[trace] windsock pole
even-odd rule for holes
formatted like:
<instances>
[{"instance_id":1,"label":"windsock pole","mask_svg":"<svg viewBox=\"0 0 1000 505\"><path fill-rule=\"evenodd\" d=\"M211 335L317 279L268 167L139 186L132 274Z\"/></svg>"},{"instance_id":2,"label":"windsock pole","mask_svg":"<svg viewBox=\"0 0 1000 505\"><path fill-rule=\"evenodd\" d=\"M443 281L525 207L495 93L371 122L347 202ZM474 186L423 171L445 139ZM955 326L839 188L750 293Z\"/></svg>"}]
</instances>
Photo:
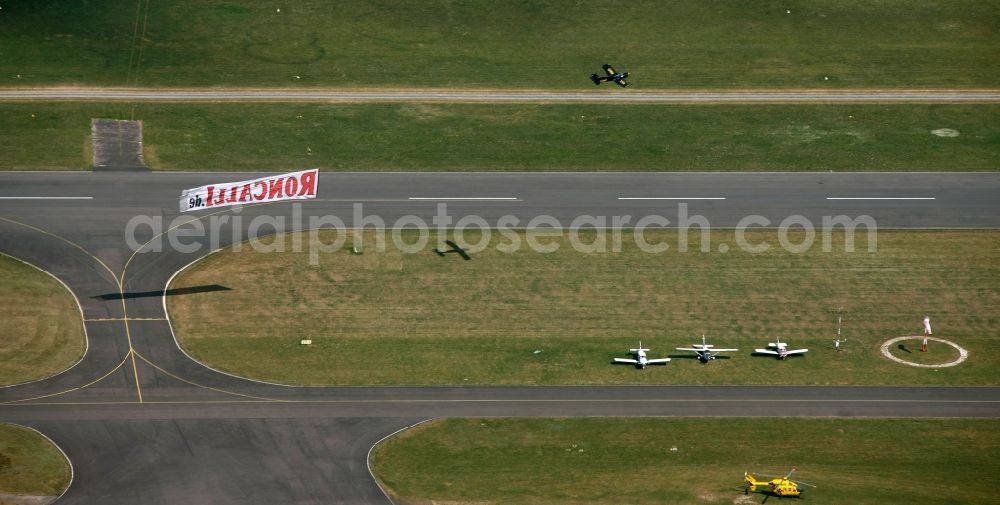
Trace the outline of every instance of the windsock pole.
<instances>
[{"instance_id":1,"label":"windsock pole","mask_svg":"<svg viewBox=\"0 0 1000 505\"><path fill-rule=\"evenodd\" d=\"M838 352L839 351L841 350L840 346L841 340L841 328L842 316L838 315L838 319L837 338L835 341L835 348Z\"/></svg>"}]
</instances>

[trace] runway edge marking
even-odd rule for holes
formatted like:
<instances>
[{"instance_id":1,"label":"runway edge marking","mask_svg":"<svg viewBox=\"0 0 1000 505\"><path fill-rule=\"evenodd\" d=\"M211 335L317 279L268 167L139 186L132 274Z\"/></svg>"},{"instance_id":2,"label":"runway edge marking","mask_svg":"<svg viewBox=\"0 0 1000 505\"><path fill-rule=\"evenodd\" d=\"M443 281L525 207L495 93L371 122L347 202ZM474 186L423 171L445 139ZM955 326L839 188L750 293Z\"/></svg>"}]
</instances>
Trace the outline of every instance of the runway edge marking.
<instances>
[{"instance_id":1,"label":"runway edge marking","mask_svg":"<svg viewBox=\"0 0 1000 505\"><path fill-rule=\"evenodd\" d=\"M386 440L402 432L434 420L438 418L429 418L399 429L383 437L374 443L369 449L366 458L366 467L370 476L373 480L378 488L383 494L390 504L396 505L392 499L379 480L373 473L371 465L371 456L374 449Z\"/></svg>"},{"instance_id":2,"label":"runway edge marking","mask_svg":"<svg viewBox=\"0 0 1000 505\"><path fill-rule=\"evenodd\" d=\"M49 503L56 503L63 498L63 497L70 489L75 479L75 469L72 461L61 447L50 438L39 430L31 426L9 423L18 426L28 429L36 433L52 444L62 455L66 461L70 469L70 479L63 491L53 500Z\"/></svg>"}]
</instances>

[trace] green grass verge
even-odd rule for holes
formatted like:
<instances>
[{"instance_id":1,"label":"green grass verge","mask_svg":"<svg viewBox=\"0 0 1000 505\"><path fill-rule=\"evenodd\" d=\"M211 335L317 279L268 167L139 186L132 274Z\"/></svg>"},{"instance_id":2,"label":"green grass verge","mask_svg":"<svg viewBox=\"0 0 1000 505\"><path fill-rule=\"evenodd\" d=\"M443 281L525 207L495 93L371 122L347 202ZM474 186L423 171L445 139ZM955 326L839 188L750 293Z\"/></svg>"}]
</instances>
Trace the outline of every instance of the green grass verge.
<instances>
[{"instance_id":1,"label":"green grass verge","mask_svg":"<svg viewBox=\"0 0 1000 505\"><path fill-rule=\"evenodd\" d=\"M301 384L366 384L763 383L804 384L998 384L1000 359L995 351L1000 299L1000 267L995 260L1000 232L884 231L878 234L878 252L868 253L864 236L858 237L856 253L844 252L842 234L833 234L833 252L823 253L818 245L804 255L782 251L773 231L751 232L747 239L775 245L762 255L738 251L730 231L713 231L711 249L727 243L730 253L678 252L676 231L646 232L646 239L674 244L666 254L640 252L626 231L621 252L585 254L574 250L565 237L553 238L560 250L546 255L523 248L515 254L500 253L494 247L509 240L494 233L491 246L468 262L444 260L429 252L405 255L395 250L353 256L344 251L319 256L319 266L310 266L308 253L219 252L180 274L171 288L221 284L232 290L169 297L170 314L180 343L196 358L228 372L265 380ZM879 344L891 337L920 334L922 315L931 313L938 336L954 340L972 353L967 363L948 369L919 369L894 363L879 355ZM641 371L607 364L641 339L658 357L695 342L703 332L716 344L741 348L732 358L703 365L681 357L666 366ZM769 341L772 335L811 349L806 356L783 362L747 354ZM837 307L845 315L843 352L833 350ZM950 348L936 343L925 359L952 360ZM374 252L373 234L367 233L365 248ZM313 339L311 347L298 344L301 338ZM689 242L697 249L698 239L693 233ZM370 366L374 354L381 366Z\"/></svg>"},{"instance_id":2,"label":"green grass verge","mask_svg":"<svg viewBox=\"0 0 1000 505\"><path fill-rule=\"evenodd\" d=\"M56 496L61 494L70 483L71 475L71 468L67 460L60 450L44 437L32 430L11 424L0 423L0 493L7 494L41 496Z\"/></svg>"},{"instance_id":3,"label":"green grass verge","mask_svg":"<svg viewBox=\"0 0 1000 505\"><path fill-rule=\"evenodd\" d=\"M585 170L660 171L697 170L802 171L934 170L941 171L996 170L1000 165L1000 105L711 105L689 106L639 105L496 105L374 104L363 105L259 104L138 105L137 104L0 104L0 151L5 152L0 169L86 168L90 166L90 118L103 117L144 120L144 154L150 167L163 170L245 170L276 171L303 167L363 171L408 170L449 171L484 170ZM930 132L943 127L959 130L959 137L937 137Z\"/></svg>"},{"instance_id":4,"label":"green grass verge","mask_svg":"<svg viewBox=\"0 0 1000 505\"><path fill-rule=\"evenodd\" d=\"M0 253L0 313L0 385L11 384L42 378L63 370L81 358L85 347L85 338L79 309L72 295L57 280L34 268Z\"/></svg>"},{"instance_id":5,"label":"green grass verge","mask_svg":"<svg viewBox=\"0 0 1000 505\"><path fill-rule=\"evenodd\" d=\"M1000 33L995 28L999 16L995 3L959 0L943 4L931 0L750 2L637 2L556 0L491 2L487 0L430 2L302 0L282 5L245 1L212 2L180 0L129 5L81 0L37 0L4 4L0 49L0 86L28 86L67 84L171 86L412 86L592 89L588 76L607 61L633 72L636 88L863 87L991 87L1000 82Z\"/></svg>"},{"instance_id":6,"label":"green grass verge","mask_svg":"<svg viewBox=\"0 0 1000 505\"><path fill-rule=\"evenodd\" d=\"M974 476L1000 473L996 451L1000 449L1000 426L996 420L829 419L610 418L560 419L491 418L438 420L404 432L378 445L372 457L374 473L402 503L413 505L434 503L547 504L761 503L762 496L745 497L741 488L744 471L781 474L797 466L796 477L817 487L805 490L805 502L867 504L902 503L936 504L996 503L996 492L989 481Z\"/></svg>"}]
</instances>

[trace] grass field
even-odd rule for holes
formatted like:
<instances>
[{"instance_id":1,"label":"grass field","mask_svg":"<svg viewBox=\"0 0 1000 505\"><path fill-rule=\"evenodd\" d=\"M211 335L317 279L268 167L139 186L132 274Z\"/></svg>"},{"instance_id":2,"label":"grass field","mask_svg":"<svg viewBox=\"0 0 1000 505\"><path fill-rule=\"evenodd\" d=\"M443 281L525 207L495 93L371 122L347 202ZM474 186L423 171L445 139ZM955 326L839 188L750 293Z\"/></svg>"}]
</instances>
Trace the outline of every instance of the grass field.
<instances>
[{"instance_id":1,"label":"grass field","mask_svg":"<svg viewBox=\"0 0 1000 505\"><path fill-rule=\"evenodd\" d=\"M1000 358L991 351L997 342L1000 266L996 260L1000 232L883 231L878 234L878 252L867 253L865 236L858 237L857 252L844 253L841 234L832 236L833 252L788 253L779 248L773 230L750 233L748 240L776 245L762 255L738 251L730 231L713 231L711 249L726 242L730 253L677 252L676 231L647 231L646 239L674 244L666 254L642 253L626 234L621 253L579 253L561 236L559 250L547 255L524 248L510 255L493 247L509 240L494 234L492 245L468 262L442 260L429 251L408 256L393 250L354 256L342 251L320 256L319 266L310 266L307 253L219 252L180 274L170 288L220 284L232 290L169 297L170 315L181 344L198 359L226 371L265 380L301 384L435 384L694 383L867 384L1000 384ZM963 365L945 369L919 369L890 362L879 354L880 343L891 337L920 334L923 314L931 314L937 336L954 340L972 353ZM717 345L741 348L732 358L703 365L680 356L667 366L642 371L607 364L642 339L653 357L682 354L672 350L695 342L703 332ZM811 349L807 356L782 362L748 354L777 336ZM845 345L840 353L833 349L838 307L843 309ZM943 363L953 359L950 348L936 344L924 359ZM258 310L267 310L268 318L245 324ZM374 252L373 235L367 234L365 248ZM311 347L298 345L301 338L313 339ZM373 352L382 366L370 366Z\"/></svg>"},{"instance_id":2,"label":"grass field","mask_svg":"<svg viewBox=\"0 0 1000 505\"><path fill-rule=\"evenodd\" d=\"M276 171L305 167L353 171L581 170L666 171L689 170L807 171L926 170L997 170L1000 165L1000 105L712 105L690 106L636 105L473 105L405 104L335 105L297 104L265 105L206 104L192 105L60 104L0 104L0 153L0 169L85 169L90 167L90 117L143 119L145 160L159 170L247 170ZM959 130L959 137L937 137L930 132L943 127Z\"/></svg>"},{"instance_id":3,"label":"grass field","mask_svg":"<svg viewBox=\"0 0 1000 505\"><path fill-rule=\"evenodd\" d=\"M1000 448L1000 426L996 420L827 419L615 418L563 419L486 418L433 421L395 436L377 447L373 455L374 472L402 504L452 503L550 505L689 503L761 504L763 496L744 497L741 485L745 470L782 475L797 466L795 477L814 485L803 494L805 503L844 503L859 504L912 503L916 504L997 503L996 490L987 476L1000 473L1000 464L994 456Z\"/></svg>"},{"instance_id":4,"label":"grass field","mask_svg":"<svg viewBox=\"0 0 1000 505\"><path fill-rule=\"evenodd\" d=\"M318 86L341 87L408 86L592 89L588 76L607 61L633 72L636 88L692 88L993 87L1000 81L1000 33L995 28L1000 15L994 3L960 0L943 4L929 0L748 2L705 3L694 0L663 2L577 1L571 0L490 2L486 0L432 2L303 0L291 3L263 3L250 1L206 2L197 0L110 3L81 0L39 0L4 4L0 42L0 86L31 86L63 84L166 86Z\"/></svg>"},{"instance_id":5,"label":"grass field","mask_svg":"<svg viewBox=\"0 0 1000 505\"><path fill-rule=\"evenodd\" d=\"M69 485L71 477L71 469L65 457L52 443L34 431L15 425L0 423L0 494L47 496L58 496Z\"/></svg>"},{"instance_id":6,"label":"grass field","mask_svg":"<svg viewBox=\"0 0 1000 505\"><path fill-rule=\"evenodd\" d=\"M62 370L79 360L84 351L85 341L80 312L72 295L57 281L39 270L4 255L0 254L0 314L0 385L12 384L42 378Z\"/></svg>"}]
</instances>

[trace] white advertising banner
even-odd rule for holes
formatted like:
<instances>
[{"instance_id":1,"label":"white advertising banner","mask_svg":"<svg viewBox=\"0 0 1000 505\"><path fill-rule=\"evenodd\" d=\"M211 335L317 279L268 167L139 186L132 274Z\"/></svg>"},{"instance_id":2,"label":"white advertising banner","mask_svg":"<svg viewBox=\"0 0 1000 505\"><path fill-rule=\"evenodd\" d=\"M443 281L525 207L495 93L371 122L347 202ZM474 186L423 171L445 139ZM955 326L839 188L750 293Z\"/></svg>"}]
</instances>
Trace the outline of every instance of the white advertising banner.
<instances>
[{"instance_id":1,"label":"white advertising banner","mask_svg":"<svg viewBox=\"0 0 1000 505\"><path fill-rule=\"evenodd\" d=\"M316 196L318 180L318 169L309 170L265 177L252 180L208 185L182 191L179 203L181 212L234 205L289 200L310 199Z\"/></svg>"}]
</instances>

